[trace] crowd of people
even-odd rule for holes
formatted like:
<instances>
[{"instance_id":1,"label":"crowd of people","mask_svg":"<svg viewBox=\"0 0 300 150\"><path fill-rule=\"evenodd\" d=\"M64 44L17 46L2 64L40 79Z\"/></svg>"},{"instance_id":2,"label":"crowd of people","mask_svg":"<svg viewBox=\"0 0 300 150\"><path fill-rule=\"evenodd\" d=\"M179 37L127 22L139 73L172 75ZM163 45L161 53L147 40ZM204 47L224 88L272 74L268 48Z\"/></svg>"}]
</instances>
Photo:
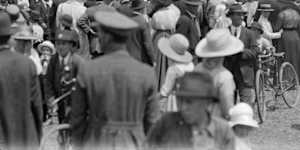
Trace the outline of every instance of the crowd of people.
<instances>
[{"instance_id":1,"label":"crowd of people","mask_svg":"<svg viewBox=\"0 0 300 150\"><path fill-rule=\"evenodd\" d=\"M258 123L254 118L253 105L256 97L254 86L257 56L271 51L285 52L287 61L292 64L300 76L300 27L300 6L298 0L148 0L2 0L0 4L0 150L30 150L39 149L44 134L43 128L56 112L59 124L66 123L71 125L69 137L73 149L83 150L100 149L159 149L248 150L253 149L248 139L250 132L259 127ZM59 140L62 150L65 141ZM63 133L59 132L58 137L62 138Z\"/></svg>"}]
</instances>

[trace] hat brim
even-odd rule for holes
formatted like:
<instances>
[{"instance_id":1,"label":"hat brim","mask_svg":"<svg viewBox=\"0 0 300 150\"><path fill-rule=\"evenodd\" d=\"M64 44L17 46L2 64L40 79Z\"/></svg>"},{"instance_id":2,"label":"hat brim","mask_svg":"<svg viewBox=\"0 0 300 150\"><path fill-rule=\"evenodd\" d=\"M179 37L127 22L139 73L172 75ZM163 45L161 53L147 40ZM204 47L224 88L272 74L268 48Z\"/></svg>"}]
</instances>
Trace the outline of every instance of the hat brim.
<instances>
[{"instance_id":1,"label":"hat brim","mask_svg":"<svg viewBox=\"0 0 300 150\"><path fill-rule=\"evenodd\" d=\"M120 13L115 10L110 10L108 11L100 11L96 12L94 16L96 21L101 25L110 28L124 30L128 30L135 29L139 27L138 23L126 16Z\"/></svg>"},{"instance_id":2,"label":"hat brim","mask_svg":"<svg viewBox=\"0 0 300 150\"><path fill-rule=\"evenodd\" d=\"M42 51L40 50L44 47L48 47L49 48L55 53L56 49L55 51L55 48L47 44L42 43L38 45L38 51Z\"/></svg>"},{"instance_id":3,"label":"hat brim","mask_svg":"<svg viewBox=\"0 0 300 150\"><path fill-rule=\"evenodd\" d=\"M16 37L12 37L16 40L36 40L39 38L32 36L24 37L18 36L14 36Z\"/></svg>"},{"instance_id":4,"label":"hat brim","mask_svg":"<svg viewBox=\"0 0 300 150\"><path fill-rule=\"evenodd\" d=\"M237 125L242 125L249 126L254 128L258 128L259 126L257 121L253 120L246 120L248 121L244 120L242 121L229 121L229 125L232 127L236 126Z\"/></svg>"},{"instance_id":5,"label":"hat brim","mask_svg":"<svg viewBox=\"0 0 300 150\"><path fill-rule=\"evenodd\" d=\"M201 4L202 2L201 1L197 2L192 2L185 0L183 0L184 3L190 5L196 5L196 6Z\"/></svg>"},{"instance_id":6,"label":"hat brim","mask_svg":"<svg viewBox=\"0 0 300 150\"><path fill-rule=\"evenodd\" d=\"M171 49L170 43L168 38L164 38L164 37L158 40L158 47L161 53L171 59L177 62L188 63L192 62L193 57L192 56L187 50L184 54L184 55L177 54L172 48Z\"/></svg>"},{"instance_id":7,"label":"hat brim","mask_svg":"<svg viewBox=\"0 0 300 150\"><path fill-rule=\"evenodd\" d=\"M272 9L257 9L257 11L264 12L272 12L276 10Z\"/></svg>"},{"instance_id":8,"label":"hat brim","mask_svg":"<svg viewBox=\"0 0 300 150\"><path fill-rule=\"evenodd\" d=\"M196 51L195 52L198 57L205 58L223 57L233 55L242 52L244 48L244 46L243 42L236 38L232 36L231 35L226 45L226 47L220 47L220 49L212 49L208 46L206 38L202 40L198 43L196 47Z\"/></svg>"}]
</instances>

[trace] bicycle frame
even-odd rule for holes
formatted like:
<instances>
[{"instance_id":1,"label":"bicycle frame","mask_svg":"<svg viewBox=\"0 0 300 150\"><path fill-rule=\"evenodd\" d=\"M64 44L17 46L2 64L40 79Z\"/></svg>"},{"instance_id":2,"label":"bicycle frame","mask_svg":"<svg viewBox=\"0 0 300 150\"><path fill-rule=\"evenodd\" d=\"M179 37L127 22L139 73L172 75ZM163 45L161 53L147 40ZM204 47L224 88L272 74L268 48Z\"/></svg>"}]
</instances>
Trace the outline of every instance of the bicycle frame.
<instances>
[{"instance_id":1,"label":"bicycle frame","mask_svg":"<svg viewBox=\"0 0 300 150\"><path fill-rule=\"evenodd\" d=\"M279 74L281 62L280 64L280 60L282 56L276 56L275 53L270 53L266 55L259 55L258 58L258 69L256 70L262 70L264 78L264 86L267 86L268 89L272 89L275 93L275 99L276 101L278 97L283 95L284 92L282 90L280 84ZM270 65L273 69L274 66L274 70L270 70ZM269 63L273 63L271 65L267 64ZM272 71L273 73L270 72Z\"/></svg>"}]
</instances>

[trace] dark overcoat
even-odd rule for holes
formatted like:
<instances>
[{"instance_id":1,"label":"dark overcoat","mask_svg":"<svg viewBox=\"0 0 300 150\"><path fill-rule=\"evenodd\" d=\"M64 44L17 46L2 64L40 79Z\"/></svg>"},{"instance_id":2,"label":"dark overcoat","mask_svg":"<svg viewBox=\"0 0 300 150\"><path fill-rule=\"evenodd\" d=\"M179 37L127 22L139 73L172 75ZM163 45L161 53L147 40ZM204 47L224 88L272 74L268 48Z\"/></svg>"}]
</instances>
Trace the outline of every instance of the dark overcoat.
<instances>
[{"instance_id":1,"label":"dark overcoat","mask_svg":"<svg viewBox=\"0 0 300 150\"><path fill-rule=\"evenodd\" d=\"M38 149L42 133L42 103L40 89L37 75L35 66L33 62L27 57L12 51L6 48L0 50L0 118L0 132L4 132L0 136L4 140L4 144L8 150L17 149L19 148L23 150L31 150ZM0 147L1 150L1 144Z\"/></svg>"},{"instance_id":2,"label":"dark overcoat","mask_svg":"<svg viewBox=\"0 0 300 150\"><path fill-rule=\"evenodd\" d=\"M254 86L255 73L256 65L256 57L259 51L259 49L253 32L250 30L244 27L242 27L241 33L239 38L244 44L244 51L241 53L225 58L225 62L224 63L225 67L228 69L233 73L236 84L239 89L242 88L253 88ZM244 56L245 54L246 52L249 56Z\"/></svg>"},{"instance_id":3,"label":"dark overcoat","mask_svg":"<svg viewBox=\"0 0 300 150\"><path fill-rule=\"evenodd\" d=\"M124 50L118 50L116 51L98 58L87 63L79 70L77 90L72 94L72 111L71 115L72 135L72 141L75 148L82 149L91 149L97 147L101 147L107 149L118 147L122 147L125 149L134 149L142 146L145 138L143 120L145 119L149 124L153 124L159 117L159 109L157 100L155 98L155 80L154 70L148 66L132 58L128 52Z\"/></svg>"},{"instance_id":4,"label":"dark overcoat","mask_svg":"<svg viewBox=\"0 0 300 150\"><path fill-rule=\"evenodd\" d=\"M147 141L148 147L147 149L152 150L190 150L194 149L193 144L193 135L192 126L184 121L183 116L178 112L173 112L164 115L155 125L153 125L147 137ZM211 121L209 127L207 127L207 131L209 131L211 138L215 141L215 146L221 150L233 150L235 142L234 137L235 137L233 132L226 121L222 119L214 117L209 118Z\"/></svg>"}]
</instances>

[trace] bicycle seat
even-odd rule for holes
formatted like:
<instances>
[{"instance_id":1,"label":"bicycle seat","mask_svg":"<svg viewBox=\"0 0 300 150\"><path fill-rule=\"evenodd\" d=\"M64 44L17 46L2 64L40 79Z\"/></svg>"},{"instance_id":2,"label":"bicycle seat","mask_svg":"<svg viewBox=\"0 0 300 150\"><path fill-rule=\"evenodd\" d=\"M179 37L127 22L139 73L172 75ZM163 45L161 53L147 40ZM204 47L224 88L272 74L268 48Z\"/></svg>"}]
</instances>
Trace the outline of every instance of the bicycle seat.
<instances>
[{"instance_id":1,"label":"bicycle seat","mask_svg":"<svg viewBox=\"0 0 300 150\"><path fill-rule=\"evenodd\" d=\"M276 57L283 57L285 54L285 52L281 52L279 53L274 53L273 56Z\"/></svg>"}]
</instances>

